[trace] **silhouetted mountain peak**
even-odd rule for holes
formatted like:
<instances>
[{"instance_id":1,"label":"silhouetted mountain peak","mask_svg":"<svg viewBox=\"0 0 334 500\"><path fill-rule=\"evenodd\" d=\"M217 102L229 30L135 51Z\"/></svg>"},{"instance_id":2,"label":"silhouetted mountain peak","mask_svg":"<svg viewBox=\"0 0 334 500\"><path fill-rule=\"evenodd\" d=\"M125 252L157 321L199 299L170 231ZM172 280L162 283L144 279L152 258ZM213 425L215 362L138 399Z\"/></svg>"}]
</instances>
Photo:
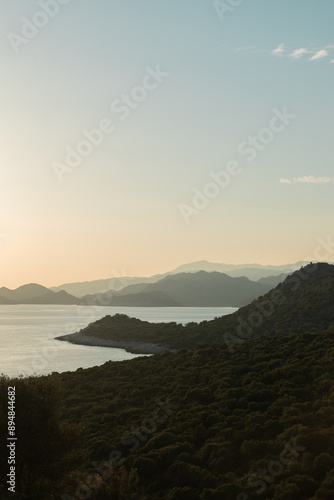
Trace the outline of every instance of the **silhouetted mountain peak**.
<instances>
[{"instance_id":1,"label":"silhouetted mountain peak","mask_svg":"<svg viewBox=\"0 0 334 500\"><path fill-rule=\"evenodd\" d=\"M78 299L64 291L60 291L56 293L41 285L34 283L29 283L21 286L14 290L11 290L5 287L0 288L0 304L77 304Z\"/></svg>"}]
</instances>

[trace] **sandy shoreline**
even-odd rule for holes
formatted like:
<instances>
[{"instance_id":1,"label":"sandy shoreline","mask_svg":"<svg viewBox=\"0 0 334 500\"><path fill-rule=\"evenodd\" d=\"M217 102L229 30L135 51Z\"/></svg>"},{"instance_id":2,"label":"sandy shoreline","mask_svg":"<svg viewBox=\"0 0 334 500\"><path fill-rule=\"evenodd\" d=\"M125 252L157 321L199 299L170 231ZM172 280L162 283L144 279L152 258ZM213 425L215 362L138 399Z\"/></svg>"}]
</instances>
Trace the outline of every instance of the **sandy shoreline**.
<instances>
[{"instance_id":1,"label":"sandy shoreline","mask_svg":"<svg viewBox=\"0 0 334 500\"><path fill-rule=\"evenodd\" d=\"M175 352L175 350L173 350L164 345L161 345L148 343L132 341L115 341L106 339L102 339L92 336L83 335L79 333L74 333L64 336L56 337L56 340L65 341L76 344L103 347L116 348L120 348L124 349L128 352L134 354L155 354L164 352L168 351Z\"/></svg>"}]
</instances>

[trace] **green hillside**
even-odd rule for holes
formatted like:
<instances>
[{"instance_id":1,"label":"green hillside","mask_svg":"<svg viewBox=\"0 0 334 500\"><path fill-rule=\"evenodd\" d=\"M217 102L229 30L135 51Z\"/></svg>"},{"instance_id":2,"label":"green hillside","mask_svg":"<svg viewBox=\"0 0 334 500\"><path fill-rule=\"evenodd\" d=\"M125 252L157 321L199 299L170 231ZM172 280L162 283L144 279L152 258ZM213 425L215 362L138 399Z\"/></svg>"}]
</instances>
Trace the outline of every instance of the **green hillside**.
<instances>
[{"instance_id":1,"label":"green hillside","mask_svg":"<svg viewBox=\"0 0 334 500\"><path fill-rule=\"evenodd\" d=\"M291 332L295 333L323 329L327 329L334 321L334 266L324 263L309 265L297 271L287 278L275 288L248 305L239 309L236 313L200 323L190 323L184 326L174 323L164 324L155 324L128 317L124 315L107 316L90 325L77 334L60 337L60 339L80 343L80 335L121 342L135 341L167 345L171 349L193 348L200 343L214 343L227 345L230 350L234 349L235 344L255 336L267 333L285 335Z\"/></svg>"},{"instance_id":2,"label":"green hillside","mask_svg":"<svg viewBox=\"0 0 334 500\"><path fill-rule=\"evenodd\" d=\"M0 381L0 429L2 443L7 439L7 386L16 385L17 411L16 427L19 446L17 469L17 497L6 495L7 458L4 453L0 458L1 482L0 497L35 500L111 499L166 500L269 500L329 500L334 498L334 372L333 267L322 264L313 269L302 269L303 276L296 274L267 297L267 316L262 298L262 320L249 338L228 347L225 342L200 344L195 347L117 363L109 362L99 367L43 377ZM222 321L235 326L241 321L250 322L260 303L253 304L228 317L185 327L183 331L193 332L198 343L201 335L209 339L223 337ZM180 334L179 325L173 324L175 332L163 333L176 338ZM126 334L134 336L136 320L130 320L134 326ZM129 326L129 320L121 316L117 320ZM276 301L274 309L269 304Z\"/></svg>"}]
</instances>

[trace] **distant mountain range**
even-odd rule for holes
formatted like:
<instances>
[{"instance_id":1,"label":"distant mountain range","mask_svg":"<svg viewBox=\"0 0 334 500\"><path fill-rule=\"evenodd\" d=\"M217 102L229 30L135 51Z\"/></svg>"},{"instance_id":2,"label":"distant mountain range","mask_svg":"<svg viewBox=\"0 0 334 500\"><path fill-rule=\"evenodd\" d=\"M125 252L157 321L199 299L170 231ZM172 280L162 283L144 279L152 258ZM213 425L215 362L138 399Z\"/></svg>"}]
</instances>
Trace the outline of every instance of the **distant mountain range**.
<instances>
[{"instance_id":1,"label":"distant mountain range","mask_svg":"<svg viewBox=\"0 0 334 500\"><path fill-rule=\"evenodd\" d=\"M14 290L11 290L5 287L0 288L0 305L21 304L27 304L70 305L74 305L78 303L78 298L74 297L63 290L58 292L54 292L43 286L36 284L26 284Z\"/></svg>"},{"instance_id":2,"label":"distant mountain range","mask_svg":"<svg viewBox=\"0 0 334 500\"><path fill-rule=\"evenodd\" d=\"M256 281L264 277L275 276L279 275L283 273L290 274L304 265L308 264L308 262L301 261L297 263L277 266L271 265L266 266L259 264L244 264L232 265L220 263L211 263L204 260L188 264L181 265L169 274L174 274L184 272L196 272L202 270L209 272L213 272L214 271L224 273L232 277L246 277L251 280Z\"/></svg>"},{"instance_id":3,"label":"distant mountain range","mask_svg":"<svg viewBox=\"0 0 334 500\"><path fill-rule=\"evenodd\" d=\"M283 273L275 276L270 276L261 278L258 280L258 283L262 283L263 284L268 285L271 287L275 287L280 283L284 281L287 276L292 273Z\"/></svg>"},{"instance_id":4,"label":"distant mountain range","mask_svg":"<svg viewBox=\"0 0 334 500\"><path fill-rule=\"evenodd\" d=\"M158 324L131 318L123 314L109 315L87 326L79 332L63 336L57 339L82 344L124 348L131 352L155 353L159 346L162 352L167 349L190 349L202 343L209 344L226 345L232 352L235 346L251 337L271 335L272 337L298 333L311 334L322 331L334 332L334 265L319 263L315 265L308 265L295 272L267 293L230 314L197 324L192 322L184 326L180 324L172 323ZM234 283L243 281L245 286L248 278L229 278ZM193 278L193 284L202 277L200 272L195 275L185 275ZM175 277L169 277L169 286L178 281ZM285 342L279 339L276 347ZM226 275L216 276L218 281ZM203 273L209 276L216 273Z\"/></svg>"},{"instance_id":5,"label":"distant mountain range","mask_svg":"<svg viewBox=\"0 0 334 500\"><path fill-rule=\"evenodd\" d=\"M5 287L0 288L0 304L6 305L15 304L103 305L108 306L165 307L237 307L244 306L280 283L291 273L302 266L302 261L295 264L280 266L263 266L259 264L231 265L201 261L183 265L172 271L164 274L147 277L121 277L87 282L66 284L49 289L43 286L36 284L23 285L15 290L11 290Z\"/></svg>"},{"instance_id":6,"label":"distant mountain range","mask_svg":"<svg viewBox=\"0 0 334 500\"><path fill-rule=\"evenodd\" d=\"M99 293L103 293L114 290L118 291L132 284L154 283L167 276L182 273L194 273L199 271L216 272L224 273L232 277L246 277L253 281L259 280L263 278L278 276L282 274L288 275L309 262L301 261L297 263L278 266L264 266L260 264L247 264L233 265L218 263L213 263L204 260L182 265L172 271L147 277L134 277L128 276L90 281L70 283L66 283L49 289L56 292L62 290L77 297L82 297ZM274 286L278 283L279 282L274 282ZM280 280L284 280L284 275Z\"/></svg>"},{"instance_id":7,"label":"distant mountain range","mask_svg":"<svg viewBox=\"0 0 334 500\"><path fill-rule=\"evenodd\" d=\"M224 307L239 307L248 303L271 289L273 285L251 281L245 277L233 278L224 273L199 271L192 273L183 273L167 276L155 283L136 284L128 286L117 292L112 291L101 294L87 296L81 299L80 304L85 305L95 304L114 306L163 306Z\"/></svg>"},{"instance_id":8,"label":"distant mountain range","mask_svg":"<svg viewBox=\"0 0 334 500\"><path fill-rule=\"evenodd\" d=\"M119 290L131 284L142 283L149 283L157 281L166 275L157 275L149 278L145 277L130 277L128 276L89 281L73 283L68 283L55 287L51 287L50 290L56 292L64 290L68 293L77 297L82 297L86 295L93 294L102 293L113 290Z\"/></svg>"}]
</instances>

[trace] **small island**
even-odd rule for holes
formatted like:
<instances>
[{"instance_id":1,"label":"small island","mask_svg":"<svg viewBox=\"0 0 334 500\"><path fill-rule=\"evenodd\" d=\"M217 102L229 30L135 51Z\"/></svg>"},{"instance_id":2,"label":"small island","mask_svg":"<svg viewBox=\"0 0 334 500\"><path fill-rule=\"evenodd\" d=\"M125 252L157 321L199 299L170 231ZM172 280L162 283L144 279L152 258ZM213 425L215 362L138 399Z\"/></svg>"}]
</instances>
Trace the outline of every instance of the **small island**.
<instances>
[{"instance_id":1,"label":"small island","mask_svg":"<svg viewBox=\"0 0 334 500\"><path fill-rule=\"evenodd\" d=\"M108 315L75 333L57 337L57 340L67 341L76 344L116 348L122 348L133 354L155 354L170 351L174 352L180 349L191 349L202 344L211 344L224 345L233 351L233 346L249 338L266 334L281 335L311 331L317 328L325 330L330 327L334 319L332 304L332 295L334 266L326 263L308 264L293 273L269 292L231 314L198 323L193 322L183 325L175 322L165 323L152 323L129 317L123 314Z\"/></svg>"},{"instance_id":2,"label":"small island","mask_svg":"<svg viewBox=\"0 0 334 500\"><path fill-rule=\"evenodd\" d=\"M181 331L184 327L180 324L172 323L151 323L134 318L131 318L124 314L116 314L113 316L108 315L75 333L57 337L56 340L67 341L75 344L125 349L128 352L135 354L145 354L150 355L168 351L175 352L175 350L165 343L167 333L176 329Z\"/></svg>"}]
</instances>

